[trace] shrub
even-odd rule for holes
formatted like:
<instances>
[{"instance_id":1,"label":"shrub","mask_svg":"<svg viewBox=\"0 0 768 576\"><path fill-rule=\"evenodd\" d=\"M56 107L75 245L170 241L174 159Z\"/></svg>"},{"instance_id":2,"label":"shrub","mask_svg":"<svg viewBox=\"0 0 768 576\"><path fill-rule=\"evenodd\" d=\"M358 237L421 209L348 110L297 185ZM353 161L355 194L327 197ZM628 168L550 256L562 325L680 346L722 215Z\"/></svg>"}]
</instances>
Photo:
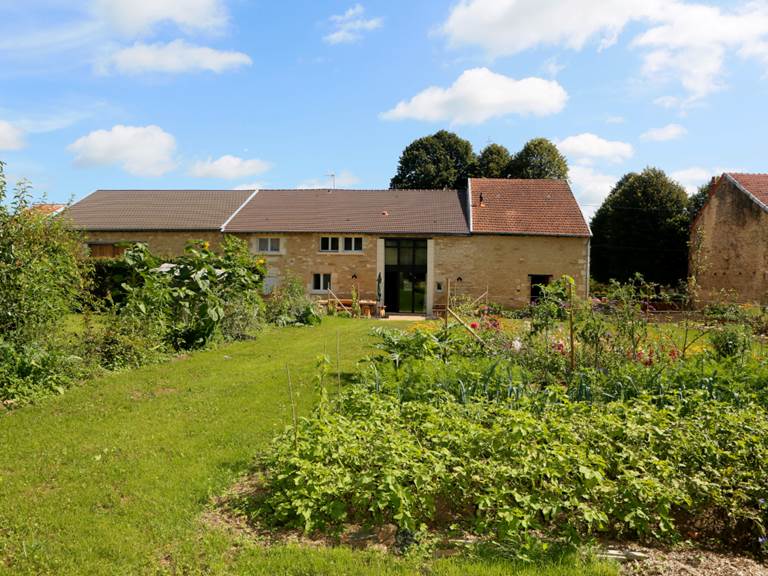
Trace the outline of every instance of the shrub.
<instances>
[{"instance_id":1,"label":"shrub","mask_svg":"<svg viewBox=\"0 0 768 576\"><path fill-rule=\"evenodd\" d=\"M299 325L313 325L319 323L321 319L313 302L306 294L303 286L300 280L294 277L286 277L272 292L266 303L265 317L267 322L278 326Z\"/></svg>"},{"instance_id":2,"label":"shrub","mask_svg":"<svg viewBox=\"0 0 768 576\"><path fill-rule=\"evenodd\" d=\"M0 333L6 341L23 345L47 339L57 329L65 315L74 310L86 283L87 262L84 257L80 235L67 227L64 219L43 214L32 208L30 186L23 181L19 184L10 203L6 204L6 187L3 172L4 163L0 162Z\"/></svg>"},{"instance_id":3,"label":"shrub","mask_svg":"<svg viewBox=\"0 0 768 576\"><path fill-rule=\"evenodd\" d=\"M720 358L726 358L740 356L744 355L751 347L751 332L747 327L739 325L725 325L710 333L710 341L715 352Z\"/></svg>"},{"instance_id":4,"label":"shrub","mask_svg":"<svg viewBox=\"0 0 768 576\"><path fill-rule=\"evenodd\" d=\"M131 269L131 274L140 280L134 285L123 284L128 294L125 303L117 308L120 316L137 319L147 335L161 334L163 340L175 350L186 350L205 347L215 336L221 334L230 339L246 337L258 326L261 299L259 295L264 275L263 261L255 259L248 251L244 241L228 236L222 244L223 255L219 256L212 252L205 242L193 242L188 245L185 256L161 266L144 245L137 244L125 252L124 259Z\"/></svg>"}]
</instances>

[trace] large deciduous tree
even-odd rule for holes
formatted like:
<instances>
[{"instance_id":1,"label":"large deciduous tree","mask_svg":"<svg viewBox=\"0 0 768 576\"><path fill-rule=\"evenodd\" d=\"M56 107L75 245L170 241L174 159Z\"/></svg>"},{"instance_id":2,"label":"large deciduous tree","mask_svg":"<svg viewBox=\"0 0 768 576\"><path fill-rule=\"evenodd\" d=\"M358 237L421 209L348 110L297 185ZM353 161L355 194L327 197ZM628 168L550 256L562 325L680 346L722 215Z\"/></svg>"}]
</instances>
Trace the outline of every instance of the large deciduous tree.
<instances>
[{"instance_id":1,"label":"large deciduous tree","mask_svg":"<svg viewBox=\"0 0 768 576\"><path fill-rule=\"evenodd\" d=\"M533 179L557 179L564 180L568 178L568 165L565 158L553 143L545 138L536 138L527 142L521 150L512 158L507 167L506 176L510 178Z\"/></svg>"},{"instance_id":2,"label":"large deciduous tree","mask_svg":"<svg viewBox=\"0 0 768 576\"><path fill-rule=\"evenodd\" d=\"M595 214L591 222L593 235L591 268L593 277L600 281L616 280L625 281L640 272L647 280L667 285L672 285L683 279L687 272L687 252L689 213L687 195L682 186L672 180L661 170L654 168L647 168L640 173L629 173L622 177L609 194Z\"/></svg>"},{"instance_id":3,"label":"large deciduous tree","mask_svg":"<svg viewBox=\"0 0 768 576\"><path fill-rule=\"evenodd\" d=\"M491 143L484 148L478 157L476 173L478 177L491 178L502 178L506 177L506 171L511 159L510 154L506 147L495 143Z\"/></svg>"},{"instance_id":4,"label":"large deciduous tree","mask_svg":"<svg viewBox=\"0 0 768 576\"><path fill-rule=\"evenodd\" d=\"M390 182L390 188L407 189L441 189L448 188L458 189L466 187L466 180L474 168L476 159L470 142L461 138L454 133L442 130L432 135L417 139L406 147L400 157L397 172Z\"/></svg>"}]
</instances>

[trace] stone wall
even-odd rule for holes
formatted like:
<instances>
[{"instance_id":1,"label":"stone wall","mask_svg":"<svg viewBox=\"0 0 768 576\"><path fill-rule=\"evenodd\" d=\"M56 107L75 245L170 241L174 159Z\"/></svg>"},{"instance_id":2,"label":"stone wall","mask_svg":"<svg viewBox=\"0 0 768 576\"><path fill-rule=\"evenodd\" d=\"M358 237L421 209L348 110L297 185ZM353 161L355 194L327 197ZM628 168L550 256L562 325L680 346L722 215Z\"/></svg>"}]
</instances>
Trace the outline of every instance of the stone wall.
<instances>
[{"instance_id":1,"label":"stone wall","mask_svg":"<svg viewBox=\"0 0 768 576\"><path fill-rule=\"evenodd\" d=\"M223 236L219 231L133 231L127 232L105 231L91 231L86 234L86 243L106 243L139 242L147 243L151 252L159 256L168 257L180 256L184 254L186 243L191 240L197 240L208 241L212 249L218 249Z\"/></svg>"},{"instance_id":2,"label":"stone wall","mask_svg":"<svg viewBox=\"0 0 768 576\"><path fill-rule=\"evenodd\" d=\"M703 209L691 232L691 272L695 273L699 287L699 299L702 304L726 297L742 302L768 303L768 214L750 198L727 180L723 178Z\"/></svg>"},{"instance_id":3,"label":"stone wall","mask_svg":"<svg viewBox=\"0 0 768 576\"><path fill-rule=\"evenodd\" d=\"M565 274L575 278L579 295L586 295L588 288L588 238L502 235L474 235L470 236L433 236L433 255L430 289L434 291L433 304L445 304L447 283L450 278L452 292L478 297L488 288L490 301L509 307L520 307L528 304L530 296L530 275L550 275L554 280ZM332 290L340 297L349 297L355 285L362 299L377 299L377 241L382 235L356 234L363 237L363 252L320 252L320 238L330 234L308 233L286 234L238 234L248 242L253 253L258 253L258 237L280 237L280 254L261 253L267 263L269 282L277 282L289 276L298 278L308 293L312 293L313 274L331 273ZM216 232L93 232L87 235L90 242L111 242L140 241L147 242L152 252L164 256L181 256L188 239L207 240L215 250L219 246L222 235ZM438 283L442 284L442 292L435 291ZM314 295L325 296L326 292L320 291Z\"/></svg>"},{"instance_id":4,"label":"stone wall","mask_svg":"<svg viewBox=\"0 0 768 576\"><path fill-rule=\"evenodd\" d=\"M530 275L550 275L554 281L564 275L572 276L575 280L578 294L586 297L588 293L588 276L589 240L584 238L540 236L492 235L476 235L469 237L435 237L435 283L443 283L443 292L435 294L435 304L445 304L447 281L451 280L451 292L478 297L488 289L488 300L509 307L524 307L530 302Z\"/></svg>"},{"instance_id":5,"label":"stone wall","mask_svg":"<svg viewBox=\"0 0 768 576\"><path fill-rule=\"evenodd\" d=\"M361 299L376 299L377 285L377 268L376 263L378 235L350 234L333 236L363 237L363 252L343 252L333 253L320 251L320 238L330 234L308 233L293 233L291 234L241 234L237 235L249 242L252 252L258 253L258 238L271 237L280 238L280 254L260 253L266 259L269 278L279 280L291 276L299 279L306 288L308 293L312 293L313 274L331 273L332 290L339 297L350 297L353 286L357 287ZM321 291L314 294L325 296L326 292Z\"/></svg>"}]
</instances>

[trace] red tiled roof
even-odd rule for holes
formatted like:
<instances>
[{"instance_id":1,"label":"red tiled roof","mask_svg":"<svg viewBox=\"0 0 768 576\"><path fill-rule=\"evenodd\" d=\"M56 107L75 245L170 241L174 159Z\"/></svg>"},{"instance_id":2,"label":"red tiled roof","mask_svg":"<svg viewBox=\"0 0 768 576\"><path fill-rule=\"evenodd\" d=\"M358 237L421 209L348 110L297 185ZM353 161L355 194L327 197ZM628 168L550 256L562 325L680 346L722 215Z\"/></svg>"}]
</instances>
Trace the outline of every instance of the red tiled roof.
<instances>
[{"instance_id":1,"label":"red tiled roof","mask_svg":"<svg viewBox=\"0 0 768 576\"><path fill-rule=\"evenodd\" d=\"M64 212L65 216L71 219L76 228L87 230L115 230L119 231L134 230L219 230L224 223L248 198L254 190L98 190L73 205Z\"/></svg>"},{"instance_id":2,"label":"red tiled roof","mask_svg":"<svg viewBox=\"0 0 768 576\"><path fill-rule=\"evenodd\" d=\"M569 236L590 237L590 230L566 180L542 179L470 179L471 191L472 233Z\"/></svg>"},{"instance_id":3,"label":"red tiled roof","mask_svg":"<svg viewBox=\"0 0 768 576\"><path fill-rule=\"evenodd\" d=\"M725 173L726 175L736 182L740 187L746 191L758 201L764 210L768 210L768 174Z\"/></svg>"},{"instance_id":4,"label":"red tiled roof","mask_svg":"<svg viewBox=\"0 0 768 576\"><path fill-rule=\"evenodd\" d=\"M67 206L65 204L43 203L38 203L40 204L35 204L30 207L31 211L44 216L54 214Z\"/></svg>"},{"instance_id":5,"label":"red tiled roof","mask_svg":"<svg viewBox=\"0 0 768 576\"><path fill-rule=\"evenodd\" d=\"M329 189L298 189L294 190L260 190L224 227L225 232L304 232L447 234L465 234L469 232L464 209L464 195L454 190L351 190Z\"/></svg>"}]
</instances>

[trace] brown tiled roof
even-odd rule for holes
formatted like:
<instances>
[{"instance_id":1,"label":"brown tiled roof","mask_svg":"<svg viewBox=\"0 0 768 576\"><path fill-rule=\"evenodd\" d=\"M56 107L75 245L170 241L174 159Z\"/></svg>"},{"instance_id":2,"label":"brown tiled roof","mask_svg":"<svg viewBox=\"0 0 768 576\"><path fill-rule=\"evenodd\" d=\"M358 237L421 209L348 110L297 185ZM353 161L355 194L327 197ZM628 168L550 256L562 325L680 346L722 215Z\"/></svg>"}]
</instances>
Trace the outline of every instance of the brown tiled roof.
<instances>
[{"instance_id":1,"label":"brown tiled roof","mask_svg":"<svg viewBox=\"0 0 768 576\"><path fill-rule=\"evenodd\" d=\"M216 230L248 199L254 190L98 190L73 205L64 212L72 220L76 228L87 230Z\"/></svg>"},{"instance_id":2,"label":"brown tiled roof","mask_svg":"<svg viewBox=\"0 0 768 576\"><path fill-rule=\"evenodd\" d=\"M295 190L261 190L225 225L225 232L305 232L463 234L469 233L463 206L464 195L454 190L350 190L328 189L299 189Z\"/></svg>"},{"instance_id":3,"label":"brown tiled roof","mask_svg":"<svg viewBox=\"0 0 768 576\"><path fill-rule=\"evenodd\" d=\"M567 182L563 180L544 179L471 179L472 233L485 233L535 235L573 236L590 237L590 230Z\"/></svg>"},{"instance_id":4,"label":"brown tiled roof","mask_svg":"<svg viewBox=\"0 0 768 576\"><path fill-rule=\"evenodd\" d=\"M727 173L726 175L736 182L739 186L755 199L761 206L764 210L768 210L768 174Z\"/></svg>"}]
</instances>

